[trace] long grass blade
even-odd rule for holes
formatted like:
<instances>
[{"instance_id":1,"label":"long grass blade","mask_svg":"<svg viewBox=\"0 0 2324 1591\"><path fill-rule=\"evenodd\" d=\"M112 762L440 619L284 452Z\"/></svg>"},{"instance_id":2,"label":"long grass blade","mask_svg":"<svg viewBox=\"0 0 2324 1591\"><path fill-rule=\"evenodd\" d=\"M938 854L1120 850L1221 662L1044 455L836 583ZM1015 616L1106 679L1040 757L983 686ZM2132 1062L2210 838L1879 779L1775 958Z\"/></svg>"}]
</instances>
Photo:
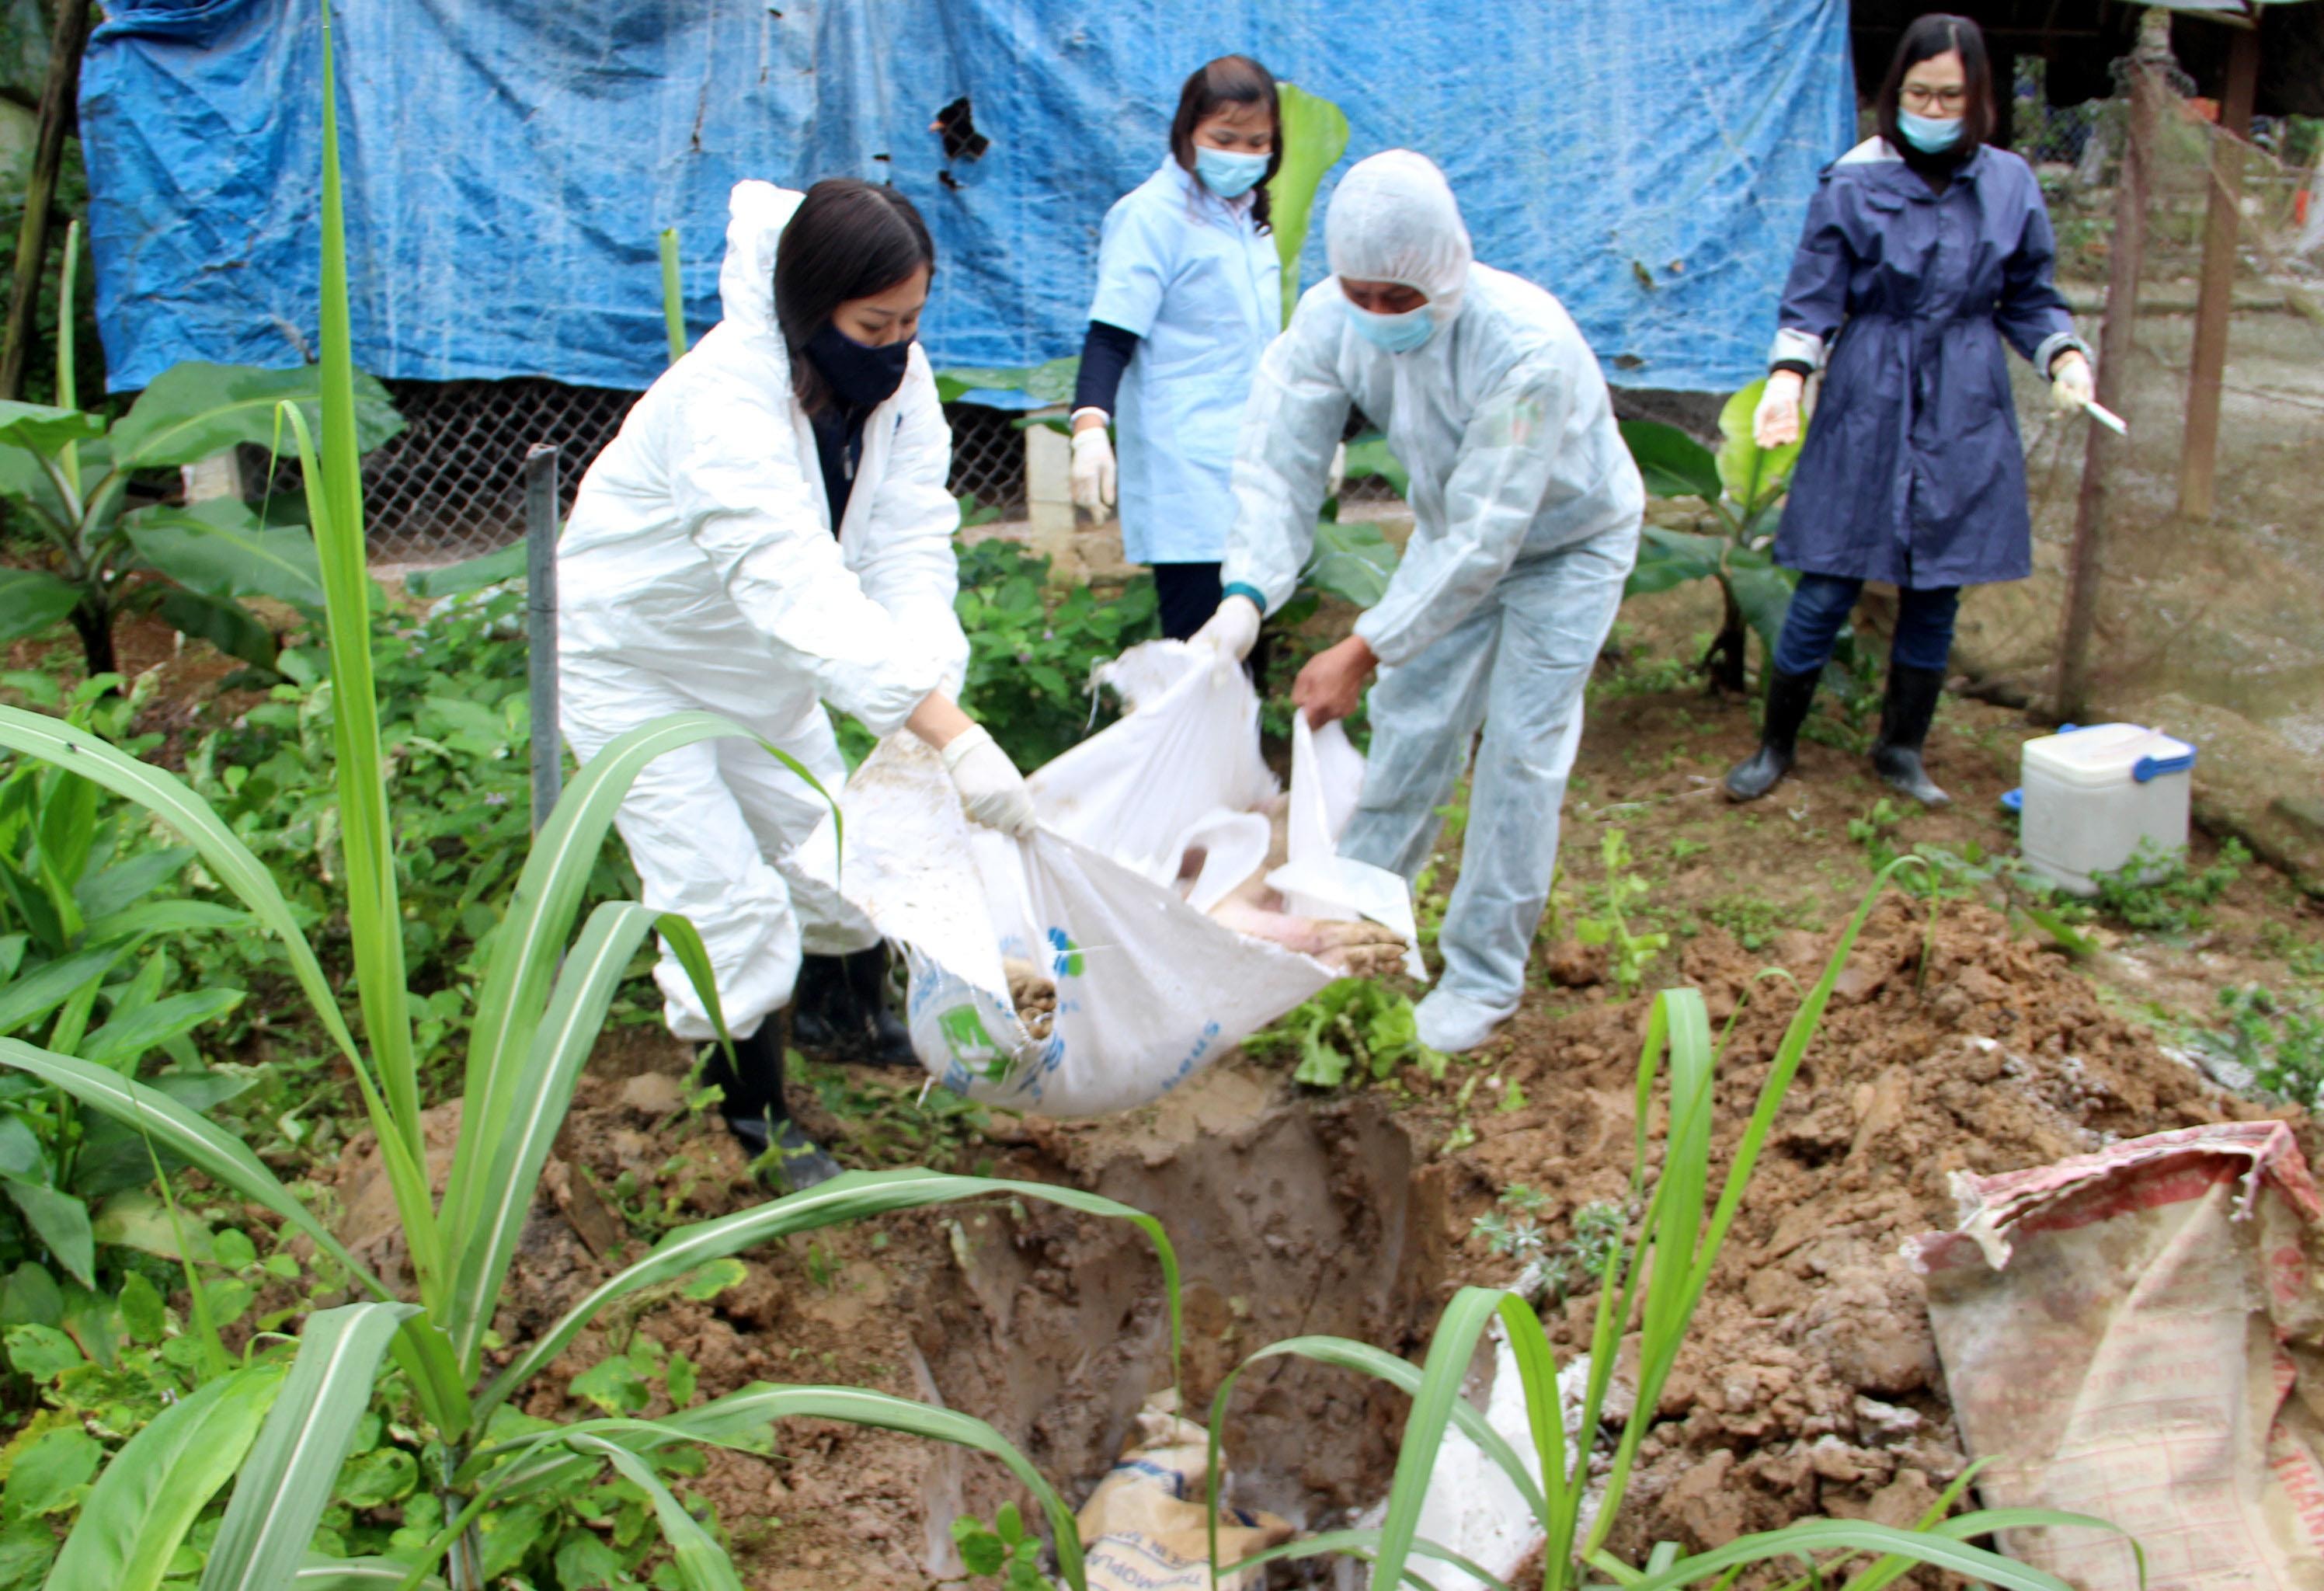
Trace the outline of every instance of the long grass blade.
<instances>
[{"instance_id":1,"label":"long grass blade","mask_svg":"<svg viewBox=\"0 0 2324 1591\"><path fill-rule=\"evenodd\" d=\"M1316 1534L1268 1549L1219 1570L1222 1577L1277 1562L1339 1554L1378 1564L1380 1531L1347 1530ZM1446 1563L1496 1591L1511 1591L1506 1583L1468 1558L1417 1536L1410 1542L1410 1553ZM1432 1584L1407 1567L1401 1572L1401 1582L1433 1591ZM1376 1568L1372 1582L1374 1587L1382 1584Z\"/></svg>"},{"instance_id":2,"label":"long grass blade","mask_svg":"<svg viewBox=\"0 0 2324 1591\"><path fill-rule=\"evenodd\" d=\"M446 1442L458 1443L473 1428L473 1409L468 1383L448 1338L424 1315L409 1318L390 1346L399 1365L403 1369L425 1415Z\"/></svg>"},{"instance_id":3,"label":"long grass blade","mask_svg":"<svg viewBox=\"0 0 2324 1591\"><path fill-rule=\"evenodd\" d=\"M1499 1310L1525 1396L1529 1432L1541 1470L1544 1501L1533 1509L1545 1533L1560 1512L1567 1487L1565 1422L1555 1355L1537 1314L1524 1298L1513 1292L1503 1299ZM1548 1549L1570 1550L1570 1542L1547 1541ZM1559 1577L1554 1572L1547 1577L1553 1591ZM1556 1559L1545 1559L1562 1569Z\"/></svg>"},{"instance_id":4,"label":"long grass blade","mask_svg":"<svg viewBox=\"0 0 2324 1591\"><path fill-rule=\"evenodd\" d=\"M400 1303L364 1303L320 1311L309 1317L300 1335L300 1350L239 1477L203 1572L200 1591L272 1591L291 1582L331 1496L357 1423L368 1408L381 1358L415 1306Z\"/></svg>"},{"instance_id":5,"label":"long grass blade","mask_svg":"<svg viewBox=\"0 0 2324 1591\"><path fill-rule=\"evenodd\" d=\"M641 1289L676 1280L708 1263L783 1236L904 1209L992 1196L1047 1203L1130 1223L1144 1233L1155 1248L1166 1289L1175 1380L1182 1340L1178 1262L1173 1246L1158 1220L1123 1204L1070 1188L908 1169L884 1172L848 1172L811 1189L729 1216L673 1230L643 1259L603 1283L577 1303L499 1375L477 1401L480 1420L549 1363L609 1303Z\"/></svg>"},{"instance_id":6,"label":"long grass blade","mask_svg":"<svg viewBox=\"0 0 2324 1591\"><path fill-rule=\"evenodd\" d=\"M396 1591L410 1580L410 1567L401 1561L384 1558L346 1559L312 1557L299 1568L292 1583L295 1591ZM445 1591L443 1580L433 1577L423 1577L418 1582L419 1591Z\"/></svg>"},{"instance_id":7,"label":"long grass blade","mask_svg":"<svg viewBox=\"0 0 2324 1591\"><path fill-rule=\"evenodd\" d=\"M1731 1567L1792 1556L1813 1563L1811 1554L1826 1551L1867 1551L1904 1556L1920 1564L2014 1591L2071 1591L2067 1583L2053 1574L1955 1540L1938 1531L1918 1532L1868 1522L1819 1519L1799 1522L1776 1531L1753 1534L1685 1559L1662 1573L1646 1577L1624 1591L1669 1591L1709 1578ZM2081 1516L2066 1516L2062 1522L2116 1528Z\"/></svg>"},{"instance_id":8,"label":"long grass blade","mask_svg":"<svg viewBox=\"0 0 2324 1591\"><path fill-rule=\"evenodd\" d=\"M309 1210L290 1193L246 1145L170 1096L108 1069L10 1039L0 1039L0 1064L23 1070L68 1093L78 1101L135 1130L143 1129L162 1146L303 1231L367 1288L384 1299L390 1296L384 1285L355 1258Z\"/></svg>"},{"instance_id":9,"label":"long grass blade","mask_svg":"<svg viewBox=\"0 0 2324 1591\"><path fill-rule=\"evenodd\" d=\"M776 1422L793 1419L829 1420L950 1444L996 1457L1036 1497L1050 1524L1062 1575L1078 1591L1085 1583L1074 1513L1029 1458L987 1422L957 1411L859 1388L759 1383L698 1407L654 1420L595 1420L481 1451L478 1461L532 1448L534 1453L491 1477L503 1499L512 1499L566 1473L555 1466L549 1448L577 1432L635 1453L685 1441L760 1451Z\"/></svg>"},{"instance_id":10,"label":"long grass blade","mask_svg":"<svg viewBox=\"0 0 2324 1591\"><path fill-rule=\"evenodd\" d=\"M118 1451L90 1491L47 1581L57 1587L105 1587L106 1591L155 1591L197 1516L234 1474L254 1438L283 1378L279 1366L260 1366L231 1373L168 1406Z\"/></svg>"},{"instance_id":11,"label":"long grass blade","mask_svg":"<svg viewBox=\"0 0 2324 1591\"><path fill-rule=\"evenodd\" d=\"M1222 1416L1231 1401L1235 1381L1252 1365L1273 1357L1295 1356L1330 1366L1352 1370L1388 1383L1409 1397L1418 1392L1425 1374L1421 1367L1375 1346L1335 1337L1314 1336L1283 1339L1252 1353L1232 1370L1213 1396L1211 1462L1213 1479L1222 1473ZM1536 1517L1544 1513L1545 1500L1521 1456L1466 1399L1455 1401L1451 1411L1454 1424L1503 1471Z\"/></svg>"},{"instance_id":12,"label":"long grass blade","mask_svg":"<svg viewBox=\"0 0 2324 1591\"><path fill-rule=\"evenodd\" d=\"M1374 1583L1394 1586L1403 1578L1439 1453L1481 1333L1505 1295L1500 1290L1463 1287L1439 1317L1425 1361L1420 1386L1416 1390L1399 1442L1398 1458L1388 1495L1375 1568Z\"/></svg>"},{"instance_id":13,"label":"long grass blade","mask_svg":"<svg viewBox=\"0 0 2324 1591\"><path fill-rule=\"evenodd\" d=\"M666 330L670 363L674 365L687 353L687 330L681 282L678 233L676 228L666 228L659 234L659 254Z\"/></svg>"},{"instance_id":14,"label":"long grass blade","mask_svg":"<svg viewBox=\"0 0 2324 1591\"><path fill-rule=\"evenodd\" d=\"M466 1376L476 1374L484 1338L553 1142L567 1113L575 1087L632 954L658 922L665 935L700 948L698 935L683 918L661 917L641 904L616 902L598 906L566 961L518 1088L512 1120L494 1131L497 1145L477 1221L461 1255L449 1301L450 1338Z\"/></svg>"},{"instance_id":15,"label":"long grass blade","mask_svg":"<svg viewBox=\"0 0 2324 1591\"><path fill-rule=\"evenodd\" d=\"M731 1560L646 1464L628 1450L598 1438L579 1436L570 1438L575 1448L601 1456L651 1500L663 1536L672 1549L678 1580L690 1591L743 1591Z\"/></svg>"},{"instance_id":16,"label":"long grass blade","mask_svg":"<svg viewBox=\"0 0 2324 1591\"><path fill-rule=\"evenodd\" d=\"M513 1110L518 1081L593 868L622 798L640 772L657 757L687 745L725 735L759 739L729 720L706 713L683 713L662 717L618 737L580 769L535 840L492 950L480 991L464 1081L464 1119L443 1207L443 1227L450 1251L461 1253L470 1244L493 1156ZM761 744L826 801L832 800L803 765L760 739Z\"/></svg>"},{"instance_id":17,"label":"long grass blade","mask_svg":"<svg viewBox=\"0 0 2324 1591\"><path fill-rule=\"evenodd\" d=\"M64 240L56 319L56 404L63 410L78 410L75 305L80 242L80 221L76 217L69 222ZM67 440L59 451L59 467L71 489L72 500L78 500L82 489L78 442Z\"/></svg>"}]
</instances>

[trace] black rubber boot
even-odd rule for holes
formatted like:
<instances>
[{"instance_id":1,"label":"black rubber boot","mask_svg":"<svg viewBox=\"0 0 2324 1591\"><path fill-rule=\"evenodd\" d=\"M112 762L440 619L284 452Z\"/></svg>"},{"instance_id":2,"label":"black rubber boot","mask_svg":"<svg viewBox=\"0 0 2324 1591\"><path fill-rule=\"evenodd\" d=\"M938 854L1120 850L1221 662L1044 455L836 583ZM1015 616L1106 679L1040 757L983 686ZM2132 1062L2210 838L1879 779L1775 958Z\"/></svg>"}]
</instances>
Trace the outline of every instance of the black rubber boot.
<instances>
[{"instance_id":1,"label":"black rubber boot","mask_svg":"<svg viewBox=\"0 0 2324 1591\"><path fill-rule=\"evenodd\" d=\"M784 1097L784 1022L780 1012L769 1015L751 1037L734 1041L734 1063L728 1061L724 1047L714 1042L704 1047L700 1056L705 1081L722 1088L721 1113L730 1132L756 1162L779 1151L769 1168L784 1192L797 1192L836 1176L842 1168L791 1123Z\"/></svg>"},{"instance_id":2,"label":"black rubber boot","mask_svg":"<svg viewBox=\"0 0 2324 1591\"><path fill-rule=\"evenodd\" d=\"M1784 674L1770 669L1760 747L1752 756L1729 770L1722 783L1731 800L1741 801L1756 800L1765 795L1788 772L1795 762L1797 735L1812 705L1821 671L1794 674Z\"/></svg>"},{"instance_id":3,"label":"black rubber boot","mask_svg":"<svg viewBox=\"0 0 2324 1591\"><path fill-rule=\"evenodd\" d=\"M1930 778L1923 764L1922 753L1942 687L1944 671L1910 667L1890 661L1880 734L1871 754L1874 766L1888 786L1930 808L1950 804L1950 796Z\"/></svg>"},{"instance_id":4,"label":"black rubber boot","mask_svg":"<svg viewBox=\"0 0 2324 1591\"><path fill-rule=\"evenodd\" d=\"M908 1025L889 1004L889 953L884 942L843 958L858 1008L865 1014L867 1064L886 1067L917 1068L919 1063L912 1046Z\"/></svg>"},{"instance_id":5,"label":"black rubber boot","mask_svg":"<svg viewBox=\"0 0 2324 1591\"><path fill-rule=\"evenodd\" d=\"M909 1067L918 1065L905 1024L888 1008L886 995L888 963L885 945L841 957L806 955L794 987L791 1041L801 1053L824 1063Z\"/></svg>"}]
</instances>

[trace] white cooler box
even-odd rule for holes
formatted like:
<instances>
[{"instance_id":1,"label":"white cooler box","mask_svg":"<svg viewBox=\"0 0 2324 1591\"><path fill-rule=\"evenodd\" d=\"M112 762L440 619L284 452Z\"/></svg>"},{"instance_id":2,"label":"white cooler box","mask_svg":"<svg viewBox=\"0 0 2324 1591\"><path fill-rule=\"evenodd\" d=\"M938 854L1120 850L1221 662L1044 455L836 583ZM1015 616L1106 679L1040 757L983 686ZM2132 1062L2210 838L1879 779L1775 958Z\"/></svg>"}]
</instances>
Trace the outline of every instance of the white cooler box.
<instances>
[{"instance_id":1,"label":"white cooler box","mask_svg":"<svg viewBox=\"0 0 2324 1591\"><path fill-rule=\"evenodd\" d=\"M2021 851L2029 866L2074 895L2096 894L2093 874L2118 871L2143 852L2158 862L2157 874L2185 852L2189 828L2190 773L2197 755L2194 745L2131 723L2067 726L2061 733L2028 741L2022 748Z\"/></svg>"}]
</instances>

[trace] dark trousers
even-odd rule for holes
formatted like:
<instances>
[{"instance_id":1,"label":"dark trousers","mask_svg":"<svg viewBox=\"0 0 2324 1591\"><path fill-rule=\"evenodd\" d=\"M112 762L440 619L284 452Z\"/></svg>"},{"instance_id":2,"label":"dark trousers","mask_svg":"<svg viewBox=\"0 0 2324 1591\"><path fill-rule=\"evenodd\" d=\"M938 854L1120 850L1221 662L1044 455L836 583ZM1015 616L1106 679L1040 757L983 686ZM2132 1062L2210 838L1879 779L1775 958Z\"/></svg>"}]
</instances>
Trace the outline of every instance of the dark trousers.
<instances>
[{"instance_id":1,"label":"dark trousers","mask_svg":"<svg viewBox=\"0 0 2324 1591\"><path fill-rule=\"evenodd\" d=\"M1859 579L1810 573L1803 574L1794 592L1775 657L1775 668L1781 673L1794 675L1819 672L1831 654L1839 633L1854 608L1864 582ZM1899 588L1899 614L1891 648L1891 662L1940 672L1947 666L1958 608L1960 587L1923 589Z\"/></svg>"},{"instance_id":2,"label":"dark trousers","mask_svg":"<svg viewBox=\"0 0 2324 1591\"><path fill-rule=\"evenodd\" d=\"M1161 563L1151 566L1158 597L1158 615L1164 638L1187 641L1214 615L1222 598L1221 563Z\"/></svg>"}]
</instances>

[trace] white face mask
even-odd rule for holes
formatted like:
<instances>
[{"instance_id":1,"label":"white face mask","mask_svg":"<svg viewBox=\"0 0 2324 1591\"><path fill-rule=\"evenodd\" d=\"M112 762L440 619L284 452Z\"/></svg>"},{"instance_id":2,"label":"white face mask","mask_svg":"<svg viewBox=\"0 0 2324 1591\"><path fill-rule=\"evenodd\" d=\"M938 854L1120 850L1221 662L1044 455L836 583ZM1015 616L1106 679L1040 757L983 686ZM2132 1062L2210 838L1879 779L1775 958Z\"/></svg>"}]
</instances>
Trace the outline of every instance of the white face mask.
<instances>
[{"instance_id":1,"label":"white face mask","mask_svg":"<svg viewBox=\"0 0 2324 1591\"><path fill-rule=\"evenodd\" d=\"M1233 199L1249 191L1264 178L1271 156L1222 150L1200 144L1194 150L1196 173L1205 187L1222 199Z\"/></svg>"},{"instance_id":2,"label":"white face mask","mask_svg":"<svg viewBox=\"0 0 2324 1591\"><path fill-rule=\"evenodd\" d=\"M1401 314L1386 315L1362 310L1351 302L1346 305L1353 328L1367 341L1390 354L1401 354L1413 351L1427 344L1436 326L1428 303Z\"/></svg>"}]
</instances>

